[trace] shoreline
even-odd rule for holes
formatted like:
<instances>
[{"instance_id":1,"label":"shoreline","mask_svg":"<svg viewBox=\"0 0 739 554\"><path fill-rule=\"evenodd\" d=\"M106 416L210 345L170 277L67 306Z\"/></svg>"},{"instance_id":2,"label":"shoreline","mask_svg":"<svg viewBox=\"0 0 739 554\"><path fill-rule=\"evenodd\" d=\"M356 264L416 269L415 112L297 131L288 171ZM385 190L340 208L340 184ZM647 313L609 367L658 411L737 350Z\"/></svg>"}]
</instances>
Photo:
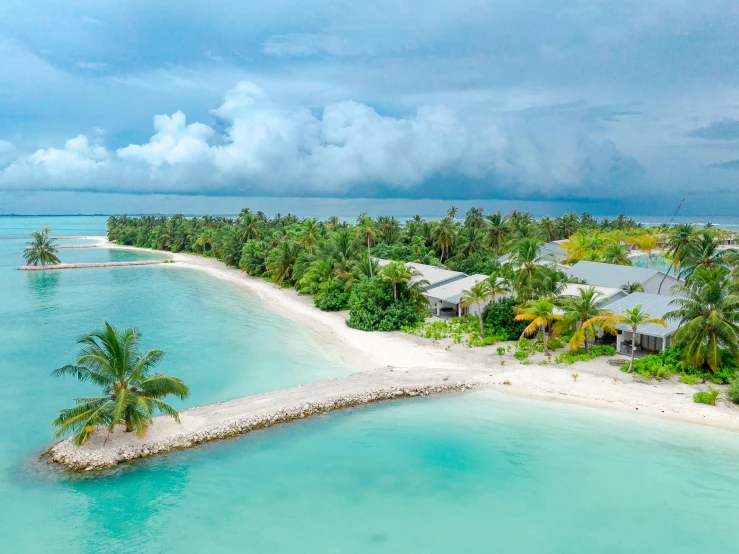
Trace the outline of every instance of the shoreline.
<instances>
[{"instance_id":1,"label":"shoreline","mask_svg":"<svg viewBox=\"0 0 739 554\"><path fill-rule=\"evenodd\" d=\"M690 385L674 380L641 382L640 378L609 365L605 357L569 365L537 365L545 358L540 354L529 358L531 364L525 365L508 353L500 357L493 347L470 348L458 344L448 350L426 339L398 331L388 332L365 332L350 328L344 323L348 312L323 312L314 307L311 297L298 295L293 289L284 289L260 278L250 276L236 268L229 267L220 261L191 254L166 252L178 263L164 264L169 268L195 269L257 295L271 309L311 330L323 340L327 347L338 350L342 360L361 371L387 366L412 370L416 368L431 368L463 371L480 380L480 385L520 397L579 405L593 408L648 416L670 421L708 426L739 432L739 408L723 400L714 406L693 403L692 396L695 392L706 389L706 385ZM104 239L100 246L148 252L153 250L112 244ZM572 377L573 372L579 374L576 382Z\"/></svg>"},{"instance_id":2,"label":"shoreline","mask_svg":"<svg viewBox=\"0 0 739 554\"><path fill-rule=\"evenodd\" d=\"M52 445L43 456L73 471L94 471L112 467L120 463L235 436L279 424L353 406L394 399L484 388L536 401L555 402L617 412L644 415L669 421L708 426L739 432L739 408L725 402L712 406L693 403L692 394L703 388L674 381L643 381L608 364L608 358L600 358L567 366L553 364L538 353L523 362L514 358L512 353L498 354L495 346L473 348L457 345L450 348L417 336L399 332L366 332L349 328L345 322L349 312L323 312L314 307L311 296L299 296L293 289L284 289L213 259L189 254L166 252L174 263L160 265L166 267L198 270L257 296L270 309L312 331L325 349L330 350L356 371L348 375L180 411L181 425L166 416L157 416L145 439L137 439L117 428L110 435L104 430L95 431L84 445L76 447L69 438ZM99 245L105 248L147 252L151 249L116 245L102 239Z\"/></svg>"}]
</instances>

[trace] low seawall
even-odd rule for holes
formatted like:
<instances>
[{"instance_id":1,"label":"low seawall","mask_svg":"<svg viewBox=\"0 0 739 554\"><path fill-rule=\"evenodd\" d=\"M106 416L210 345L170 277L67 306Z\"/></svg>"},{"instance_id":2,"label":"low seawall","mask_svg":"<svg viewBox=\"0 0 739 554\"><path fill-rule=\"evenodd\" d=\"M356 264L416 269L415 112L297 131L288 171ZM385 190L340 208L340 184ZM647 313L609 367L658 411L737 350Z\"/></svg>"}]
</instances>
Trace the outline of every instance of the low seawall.
<instances>
[{"instance_id":1,"label":"low seawall","mask_svg":"<svg viewBox=\"0 0 739 554\"><path fill-rule=\"evenodd\" d=\"M44 271L55 270L78 269L112 267L133 266L156 265L164 263L165 260L150 260L148 261L112 262L92 263L63 264L31 266L23 266L18 268L18 270L25 271ZM170 260L166 260L169 263L175 263Z\"/></svg>"},{"instance_id":2,"label":"low seawall","mask_svg":"<svg viewBox=\"0 0 739 554\"><path fill-rule=\"evenodd\" d=\"M242 398L223 403L194 408L180 412L180 424L165 416L156 417L145 438L139 439L132 433L126 433L119 424L109 437L106 429L93 432L86 443L78 447L69 438L49 448L45 455L49 460L73 471L90 471L113 467L119 463L139 459L174 450L191 447L210 441L228 438L253 431L327 412L381 401L467 390L474 388L477 384L466 371L382 368L324 381Z\"/></svg>"},{"instance_id":3,"label":"low seawall","mask_svg":"<svg viewBox=\"0 0 739 554\"><path fill-rule=\"evenodd\" d=\"M97 248L100 246L97 244L90 244L86 245L61 245L55 247L58 249L80 249Z\"/></svg>"}]
</instances>

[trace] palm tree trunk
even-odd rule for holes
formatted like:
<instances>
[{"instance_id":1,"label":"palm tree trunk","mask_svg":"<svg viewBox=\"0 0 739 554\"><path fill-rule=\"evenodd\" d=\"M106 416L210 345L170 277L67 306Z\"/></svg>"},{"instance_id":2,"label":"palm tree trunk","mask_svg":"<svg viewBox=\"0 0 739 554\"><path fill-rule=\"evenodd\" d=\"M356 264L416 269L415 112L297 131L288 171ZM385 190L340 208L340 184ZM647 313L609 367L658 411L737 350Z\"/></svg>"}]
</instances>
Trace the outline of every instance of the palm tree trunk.
<instances>
[{"instance_id":1,"label":"palm tree trunk","mask_svg":"<svg viewBox=\"0 0 739 554\"><path fill-rule=\"evenodd\" d=\"M371 260L370 247L370 239L368 234L367 239L367 246L368 260L369 268L370 278L373 278L373 272Z\"/></svg>"},{"instance_id":2,"label":"palm tree trunk","mask_svg":"<svg viewBox=\"0 0 739 554\"><path fill-rule=\"evenodd\" d=\"M126 432L133 432L134 430L134 428L132 422L128 419L126 419L125 422Z\"/></svg>"},{"instance_id":3,"label":"palm tree trunk","mask_svg":"<svg viewBox=\"0 0 739 554\"><path fill-rule=\"evenodd\" d=\"M546 328L545 326L541 326L541 332L543 337L544 343L544 352L547 357L549 354L548 347L547 342L548 344L548 336L546 332Z\"/></svg>"},{"instance_id":4,"label":"palm tree trunk","mask_svg":"<svg viewBox=\"0 0 739 554\"><path fill-rule=\"evenodd\" d=\"M482 316L482 312L480 307L480 303L477 303L478 313L478 317L480 329L481 336L484 340L484 329Z\"/></svg>"},{"instance_id":5,"label":"palm tree trunk","mask_svg":"<svg viewBox=\"0 0 739 554\"><path fill-rule=\"evenodd\" d=\"M588 343L587 330L585 329L583 330L584 344L584 348L586 352L589 352L589 347ZM583 324L584 326L585 321L582 321L581 324L581 328Z\"/></svg>"},{"instance_id":6,"label":"palm tree trunk","mask_svg":"<svg viewBox=\"0 0 739 554\"><path fill-rule=\"evenodd\" d=\"M630 364L627 373L631 373L633 369L634 365L635 355L635 341L636 331L636 327L635 325L632 329L632 348Z\"/></svg>"},{"instance_id":7,"label":"palm tree trunk","mask_svg":"<svg viewBox=\"0 0 739 554\"><path fill-rule=\"evenodd\" d=\"M397 302L397 283L393 282L393 283L394 301Z\"/></svg>"}]
</instances>

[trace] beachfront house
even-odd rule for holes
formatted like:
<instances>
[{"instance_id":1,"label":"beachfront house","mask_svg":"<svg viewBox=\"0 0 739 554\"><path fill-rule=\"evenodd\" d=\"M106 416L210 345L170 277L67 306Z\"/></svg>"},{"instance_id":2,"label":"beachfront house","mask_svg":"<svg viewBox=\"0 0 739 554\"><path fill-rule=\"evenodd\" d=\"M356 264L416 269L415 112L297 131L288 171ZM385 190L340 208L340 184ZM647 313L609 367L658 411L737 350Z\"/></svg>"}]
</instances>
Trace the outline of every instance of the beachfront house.
<instances>
[{"instance_id":1,"label":"beachfront house","mask_svg":"<svg viewBox=\"0 0 739 554\"><path fill-rule=\"evenodd\" d=\"M594 289L598 295L599 306L605 308L614 302L629 295L620 288L596 286L583 284L571 283L567 283L558 295L560 297L578 297L581 290L586 290L590 288Z\"/></svg>"},{"instance_id":2,"label":"beachfront house","mask_svg":"<svg viewBox=\"0 0 739 554\"><path fill-rule=\"evenodd\" d=\"M666 275L660 270L630 266L624 266L597 262L581 261L565 270L567 274L593 286L620 288L628 283L639 283L643 288L645 293L658 294L669 296L674 285L684 283L672 275ZM664 278L663 284L660 291L660 284Z\"/></svg>"},{"instance_id":3,"label":"beachfront house","mask_svg":"<svg viewBox=\"0 0 739 554\"><path fill-rule=\"evenodd\" d=\"M632 309L637 305L641 305L643 310L649 313L651 317L664 319L667 327L654 324L638 327L636 337L632 336L632 331L630 327L624 325L617 327L616 345L617 351L630 355L632 344L636 344L636 352L644 354L659 352L669 347L672 336L679 329L678 321L664 318L665 314L676 309L675 305L671 304L675 297L667 295L660 295L645 293L633 293L608 305L608 309L619 315L625 309Z\"/></svg>"},{"instance_id":4,"label":"beachfront house","mask_svg":"<svg viewBox=\"0 0 739 554\"><path fill-rule=\"evenodd\" d=\"M567 240L559 240L553 241L541 245L538 253L538 257L542 258L549 262L560 264L567 258L567 252L563 246L563 244L567 242ZM498 257L498 261L502 264L510 261L511 255L509 252Z\"/></svg>"},{"instance_id":5,"label":"beachfront house","mask_svg":"<svg viewBox=\"0 0 739 554\"><path fill-rule=\"evenodd\" d=\"M461 306L461 298L464 292L479 282L487 280L489 276L481 274L475 274L468 276L466 275L462 278L432 287L427 288L427 296L429 303L429 307L433 314L440 317L453 317L468 314L478 314L478 308L475 304L465 307ZM490 301L489 299L481 303L479 309L482 310Z\"/></svg>"}]
</instances>

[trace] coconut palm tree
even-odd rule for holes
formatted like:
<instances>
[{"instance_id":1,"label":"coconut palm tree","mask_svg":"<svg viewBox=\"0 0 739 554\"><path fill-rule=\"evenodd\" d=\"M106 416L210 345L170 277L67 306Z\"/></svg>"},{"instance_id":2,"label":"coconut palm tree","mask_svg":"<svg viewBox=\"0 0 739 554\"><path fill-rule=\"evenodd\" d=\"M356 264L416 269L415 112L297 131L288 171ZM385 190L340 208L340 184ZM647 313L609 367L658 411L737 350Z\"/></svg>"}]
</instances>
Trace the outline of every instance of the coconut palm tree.
<instances>
[{"instance_id":1,"label":"coconut palm tree","mask_svg":"<svg viewBox=\"0 0 739 554\"><path fill-rule=\"evenodd\" d=\"M518 296L524 298L531 298L535 292L535 282L544 264L553 262L551 255L541 255L541 240L528 238L522 239L514 243L511 250L510 264L513 271L513 278L514 288Z\"/></svg>"},{"instance_id":2,"label":"coconut palm tree","mask_svg":"<svg viewBox=\"0 0 739 554\"><path fill-rule=\"evenodd\" d=\"M704 228L696 232L692 240L685 246L679 273L680 277L689 280L693 272L699 267L712 267L716 265L720 265L724 263L726 256L730 255L734 249L721 249L722 241L715 229L708 228Z\"/></svg>"},{"instance_id":3,"label":"coconut palm tree","mask_svg":"<svg viewBox=\"0 0 739 554\"><path fill-rule=\"evenodd\" d=\"M615 314L607 312L596 318L598 324L613 328L619 325L625 325L631 328L632 336L632 349L630 363L628 372L632 371L634 366L635 352L635 341L638 327L654 324L666 327L665 320L658 318L652 318L650 313L642 308L644 307L640 303L632 308L624 308L620 314Z\"/></svg>"},{"instance_id":4,"label":"coconut palm tree","mask_svg":"<svg viewBox=\"0 0 739 554\"><path fill-rule=\"evenodd\" d=\"M501 267L492 272L488 278L488 281L491 293L491 301L496 302L496 295L510 293L510 282L506 273Z\"/></svg>"},{"instance_id":5,"label":"coconut palm tree","mask_svg":"<svg viewBox=\"0 0 739 554\"><path fill-rule=\"evenodd\" d=\"M510 230L506 216L502 216L500 211L486 216L487 223L485 226L485 237L484 242L485 246L494 249L496 256L499 256L501 247L506 243L507 237Z\"/></svg>"},{"instance_id":6,"label":"coconut palm tree","mask_svg":"<svg viewBox=\"0 0 739 554\"><path fill-rule=\"evenodd\" d=\"M597 328L604 322L597 319L603 311L601 307L603 296L592 287L578 289L578 296L561 298L558 303L564 313L564 317L555 327L555 331L562 333L574 325L578 325L570 342L571 351L576 351L581 343L584 343L584 350L589 351L588 338L595 337Z\"/></svg>"},{"instance_id":7,"label":"coconut palm tree","mask_svg":"<svg viewBox=\"0 0 739 554\"><path fill-rule=\"evenodd\" d=\"M357 230L359 234L363 239L367 247L367 254L369 274L370 278L373 278L373 266L371 256L371 244L377 235L372 219L368 215L362 216L357 225Z\"/></svg>"},{"instance_id":8,"label":"coconut palm tree","mask_svg":"<svg viewBox=\"0 0 739 554\"><path fill-rule=\"evenodd\" d=\"M437 246L441 253L440 261L443 261L445 254L448 257L449 252L456 242L456 237L454 225L450 218L444 218L433 227L432 236Z\"/></svg>"},{"instance_id":9,"label":"coconut palm tree","mask_svg":"<svg viewBox=\"0 0 739 554\"><path fill-rule=\"evenodd\" d=\"M143 437L152 422L152 415L158 412L171 416L179 422L178 412L160 399L172 395L183 399L189 395L189 388L179 379L151 372L162 359L165 353L157 349L140 352L141 333L136 327L119 330L105 321L103 328L79 338L77 342L83 345L75 365L67 365L54 371L52 376L64 376L69 375L102 388L102 396L78 398L74 407L62 410L58 418L51 423L57 428L55 437L72 434L76 444L81 445L96 427L107 427L109 434L117 424L125 425L126 432L135 432L138 437Z\"/></svg>"},{"instance_id":10,"label":"coconut palm tree","mask_svg":"<svg viewBox=\"0 0 739 554\"><path fill-rule=\"evenodd\" d=\"M475 284L468 290L464 290L460 298L461 304L463 307L467 307L473 304L475 304L477 308L477 315L479 323L480 333L481 338L484 338L484 328L482 314L482 304L493 295L490 284L488 280L484 280Z\"/></svg>"},{"instance_id":11,"label":"coconut palm tree","mask_svg":"<svg viewBox=\"0 0 739 554\"><path fill-rule=\"evenodd\" d=\"M555 312L556 307L553 301L549 299L543 298L528 301L522 306L513 308L517 314L514 318L515 321L530 321L530 324L522 331L521 339L526 335L530 335L538 331L543 337L545 355L549 355L548 346L548 329L552 323L561 320L563 316Z\"/></svg>"},{"instance_id":12,"label":"coconut palm tree","mask_svg":"<svg viewBox=\"0 0 739 554\"><path fill-rule=\"evenodd\" d=\"M455 220L458 213L458 208L452 205L448 209L446 213L447 218L451 220Z\"/></svg>"},{"instance_id":13,"label":"coconut palm tree","mask_svg":"<svg viewBox=\"0 0 739 554\"><path fill-rule=\"evenodd\" d=\"M299 240L302 247L307 250L311 250L316 247L323 234L321 227L314 219L308 219L303 222Z\"/></svg>"},{"instance_id":14,"label":"coconut palm tree","mask_svg":"<svg viewBox=\"0 0 739 554\"><path fill-rule=\"evenodd\" d=\"M671 258L670 266L660 282L658 290L659 295L664 282L668 274L674 269L677 275L686 255L688 249L695 239L696 227L692 224L689 223L685 224L679 224L671 228L666 243L667 252Z\"/></svg>"},{"instance_id":15,"label":"coconut palm tree","mask_svg":"<svg viewBox=\"0 0 739 554\"><path fill-rule=\"evenodd\" d=\"M607 247L603 255L603 261L610 264L626 266L631 266L632 262L630 258L627 250L623 245L617 244L613 244Z\"/></svg>"},{"instance_id":16,"label":"coconut palm tree","mask_svg":"<svg viewBox=\"0 0 739 554\"><path fill-rule=\"evenodd\" d=\"M629 294L632 294L636 292L644 292L643 284L636 282L627 282L620 287L621 289Z\"/></svg>"},{"instance_id":17,"label":"coconut palm tree","mask_svg":"<svg viewBox=\"0 0 739 554\"><path fill-rule=\"evenodd\" d=\"M281 285L285 282L291 283L292 281L294 267L302 251L301 246L296 242L292 240L283 240L279 245L270 252L267 258L267 270L271 273L273 282Z\"/></svg>"},{"instance_id":18,"label":"coconut palm tree","mask_svg":"<svg viewBox=\"0 0 739 554\"><path fill-rule=\"evenodd\" d=\"M27 242L23 254L26 264L35 266L40 265L44 266L48 264L53 265L59 264L60 260L57 256L58 248L54 240L49 236L50 228L45 226L41 231L33 232L31 236L31 240Z\"/></svg>"},{"instance_id":19,"label":"coconut palm tree","mask_svg":"<svg viewBox=\"0 0 739 554\"><path fill-rule=\"evenodd\" d=\"M472 207L466 212L465 217L465 227L472 227L476 229L481 228L484 222L483 216L483 212L482 208L478 208Z\"/></svg>"},{"instance_id":20,"label":"coconut palm tree","mask_svg":"<svg viewBox=\"0 0 739 554\"><path fill-rule=\"evenodd\" d=\"M648 257L648 267L652 269L652 254L659 240L659 236L651 234L642 234L626 239L626 242L630 243L646 253Z\"/></svg>"},{"instance_id":21,"label":"coconut palm tree","mask_svg":"<svg viewBox=\"0 0 739 554\"><path fill-rule=\"evenodd\" d=\"M689 283L676 287L677 295L671 303L676 309L666 314L664 318L679 320L680 327L673 337L673 344L683 349L682 355L684 362L699 368L706 365L714 372L720 368L722 350L727 350L736 355L739 351L739 291L729 269L721 265L712 267L699 267L692 273Z\"/></svg>"},{"instance_id":22,"label":"coconut palm tree","mask_svg":"<svg viewBox=\"0 0 739 554\"><path fill-rule=\"evenodd\" d=\"M395 261L392 261L382 268L380 276L383 282L392 284L394 300L396 303L398 299L397 288L398 284L406 284L410 282L413 277L419 275L419 272L403 263Z\"/></svg>"}]
</instances>

